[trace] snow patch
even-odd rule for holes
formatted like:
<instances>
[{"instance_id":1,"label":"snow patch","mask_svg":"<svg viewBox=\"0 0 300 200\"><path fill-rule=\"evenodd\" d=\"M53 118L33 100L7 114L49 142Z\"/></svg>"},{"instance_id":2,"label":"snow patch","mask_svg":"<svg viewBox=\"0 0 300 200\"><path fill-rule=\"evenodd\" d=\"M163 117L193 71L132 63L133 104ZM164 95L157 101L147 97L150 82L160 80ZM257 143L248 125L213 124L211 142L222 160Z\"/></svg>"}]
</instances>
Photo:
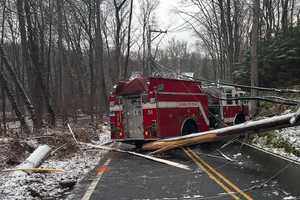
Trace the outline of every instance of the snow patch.
<instances>
[{"instance_id":1,"label":"snow patch","mask_svg":"<svg viewBox=\"0 0 300 200\"><path fill-rule=\"evenodd\" d=\"M286 148L282 147L278 147L280 143L285 144L286 147L287 145L289 149L293 149L298 152L300 152L300 126L296 126L298 127L293 127L287 128L280 130L275 130L273 134L273 138L271 140L266 136L253 138L255 139L251 142L255 145L266 150L279 155L286 157L295 161L300 162L300 158L299 155L295 155L294 153L286 151Z\"/></svg>"},{"instance_id":2,"label":"snow patch","mask_svg":"<svg viewBox=\"0 0 300 200\"><path fill-rule=\"evenodd\" d=\"M76 184L79 181L85 177L85 175L95 167L106 152L105 150L91 151L87 148L81 148L81 150L69 158L62 158L58 160L50 159L45 161L41 166L41 168L49 168L62 169L66 172L61 173L45 174L35 174L19 176L15 175L12 173L0 173L0 200L9 200L13 199L17 200L34 199L65 199ZM109 142L109 130L107 127L103 127L103 131L99 135L99 141L96 142L103 144Z\"/></svg>"},{"instance_id":3,"label":"snow patch","mask_svg":"<svg viewBox=\"0 0 300 200\"><path fill-rule=\"evenodd\" d=\"M283 200L296 200L297 198L293 196L287 196L289 197L284 197Z\"/></svg>"}]
</instances>

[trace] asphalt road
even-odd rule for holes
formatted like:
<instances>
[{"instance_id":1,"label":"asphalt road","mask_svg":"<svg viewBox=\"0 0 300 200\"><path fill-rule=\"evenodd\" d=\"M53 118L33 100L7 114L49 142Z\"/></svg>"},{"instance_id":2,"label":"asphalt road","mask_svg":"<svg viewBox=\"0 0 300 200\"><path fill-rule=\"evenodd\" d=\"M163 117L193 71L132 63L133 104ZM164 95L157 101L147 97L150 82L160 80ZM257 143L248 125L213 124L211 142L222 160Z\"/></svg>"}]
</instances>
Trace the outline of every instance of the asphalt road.
<instances>
[{"instance_id":1,"label":"asphalt road","mask_svg":"<svg viewBox=\"0 0 300 200\"><path fill-rule=\"evenodd\" d=\"M78 199L87 200L124 200L151 200L158 199L162 200L191 199L257 199L261 200L268 199L276 200L283 199L290 199L298 194L291 194L287 188L277 180L277 176L284 173L287 168L280 167L271 173L265 167L269 163L259 163L253 157L240 152L240 146L236 145L230 145L222 149L222 153L216 151L221 145L200 145L182 150L176 150L162 155L163 158L185 164L191 167L193 171L188 171L158 163L130 155L113 152L108 153L105 158L101 161L98 168L90 174L89 178L83 182L82 190L78 194ZM126 149L131 148L130 146L122 145L121 148ZM224 155L232 160L225 159ZM271 167L276 168L276 166Z\"/></svg>"}]
</instances>

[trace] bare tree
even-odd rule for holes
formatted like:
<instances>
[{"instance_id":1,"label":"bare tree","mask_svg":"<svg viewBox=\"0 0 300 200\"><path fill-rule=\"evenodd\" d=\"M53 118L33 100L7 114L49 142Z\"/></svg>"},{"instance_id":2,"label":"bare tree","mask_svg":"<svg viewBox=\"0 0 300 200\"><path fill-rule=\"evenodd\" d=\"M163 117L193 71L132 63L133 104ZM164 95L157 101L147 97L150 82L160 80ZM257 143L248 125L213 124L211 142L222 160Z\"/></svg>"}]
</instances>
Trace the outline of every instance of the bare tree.
<instances>
[{"instance_id":1,"label":"bare tree","mask_svg":"<svg viewBox=\"0 0 300 200\"><path fill-rule=\"evenodd\" d=\"M98 115L101 115L107 112L108 103L107 98L105 75L104 66L104 57L103 50L104 52L103 44L103 40L101 28L102 23L101 18L101 10L100 6L101 4L101 0L96 0L96 15L95 40L96 46L95 50L96 58L96 74L98 78L97 85L97 103L98 107L97 111Z\"/></svg>"},{"instance_id":2,"label":"bare tree","mask_svg":"<svg viewBox=\"0 0 300 200\"><path fill-rule=\"evenodd\" d=\"M58 58L59 78L59 97L61 106L60 107L60 112L62 116L64 121L65 121L66 117L65 105L64 92L64 80L63 82L64 76L64 66L63 59L64 55L63 42L63 16L64 0L58 0L56 1L57 13L57 26L58 38L57 42L58 48Z\"/></svg>"},{"instance_id":3,"label":"bare tree","mask_svg":"<svg viewBox=\"0 0 300 200\"><path fill-rule=\"evenodd\" d=\"M253 22L252 26L251 43L251 86L258 86L258 58L257 49L259 33L259 28L260 4L260 0L254 0L253 3ZM251 114L252 116L256 114L257 110L257 103L256 101L252 101L251 104ZM257 90L253 90L252 88L251 92L251 96L257 96Z\"/></svg>"},{"instance_id":4,"label":"bare tree","mask_svg":"<svg viewBox=\"0 0 300 200\"><path fill-rule=\"evenodd\" d=\"M33 70L34 74L33 79L35 76L36 80L34 86L37 87L33 90L33 94L36 95L36 103L38 106L39 110L38 114L37 119L42 119L42 110L43 106L41 103L43 102L41 98L40 94L42 94L46 104L47 110L50 116L50 124L55 125L55 114L51 104L50 95L47 91L46 89L45 82L43 78L42 70L44 66L43 65L40 60L39 53L39 46L37 42L38 33L36 32L36 28L33 27L32 20L32 16L31 7L28 1L25 1L24 7L25 9L25 13L27 24L27 28L29 45L29 49L31 60L33 64ZM42 124L41 120L37 128L39 128Z\"/></svg>"},{"instance_id":5,"label":"bare tree","mask_svg":"<svg viewBox=\"0 0 300 200\"><path fill-rule=\"evenodd\" d=\"M119 4L117 0L114 0L115 16L116 23L115 42L116 43L115 50L115 59L117 71L119 81L123 76L123 70L121 64L121 48L122 42L121 33L124 20L124 16L121 16L121 12L123 7L127 0L122 0Z\"/></svg>"},{"instance_id":6,"label":"bare tree","mask_svg":"<svg viewBox=\"0 0 300 200\"><path fill-rule=\"evenodd\" d=\"M2 70L1 72L0 70L0 80L1 84L5 91L12 107L17 117L21 124L21 126L26 134L29 135L31 134L31 132L27 123L26 122L25 117L22 113L16 101L16 99L11 90L9 87L9 85L8 81L5 77Z\"/></svg>"},{"instance_id":7,"label":"bare tree","mask_svg":"<svg viewBox=\"0 0 300 200\"><path fill-rule=\"evenodd\" d=\"M0 45L0 57L3 62L4 65L12 78L13 81L22 99L31 115L31 117L35 125L37 125L37 120L36 116L35 109L29 97L23 87L20 81L12 67L12 66L8 60L7 56L5 55L4 50L2 45ZM4 80L3 80L4 82L6 81Z\"/></svg>"},{"instance_id":8,"label":"bare tree","mask_svg":"<svg viewBox=\"0 0 300 200\"><path fill-rule=\"evenodd\" d=\"M127 51L125 63L124 70L124 76L125 77L122 77L126 79L128 75L128 67L130 54L131 42L131 26L132 22L133 6L133 0L131 0L130 7L129 21L128 26L128 32L127 36L128 34L127 43Z\"/></svg>"},{"instance_id":9,"label":"bare tree","mask_svg":"<svg viewBox=\"0 0 300 200\"><path fill-rule=\"evenodd\" d=\"M2 85L1 87L1 91L2 103L2 118L3 130L5 136L7 132L6 125L6 96L5 89ZM3 47L4 41L4 36L5 30L4 25L5 27L6 11L6 0L2 2L2 14L1 31L1 40L0 42ZM3 62L1 58L0 60L0 69L2 72L3 68Z\"/></svg>"}]
</instances>

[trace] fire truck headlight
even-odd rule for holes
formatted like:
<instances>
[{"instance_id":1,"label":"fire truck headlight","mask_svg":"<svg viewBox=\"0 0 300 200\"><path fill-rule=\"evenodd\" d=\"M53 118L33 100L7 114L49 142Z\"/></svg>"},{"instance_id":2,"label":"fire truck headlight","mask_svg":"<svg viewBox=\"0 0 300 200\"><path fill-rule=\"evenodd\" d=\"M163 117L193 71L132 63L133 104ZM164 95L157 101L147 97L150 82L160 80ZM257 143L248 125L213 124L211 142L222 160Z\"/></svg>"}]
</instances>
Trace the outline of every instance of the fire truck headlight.
<instances>
[{"instance_id":1,"label":"fire truck headlight","mask_svg":"<svg viewBox=\"0 0 300 200\"><path fill-rule=\"evenodd\" d=\"M148 137L149 136L149 132L147 131L145 131L145 136Z\"/></svg>"}]
</instances>

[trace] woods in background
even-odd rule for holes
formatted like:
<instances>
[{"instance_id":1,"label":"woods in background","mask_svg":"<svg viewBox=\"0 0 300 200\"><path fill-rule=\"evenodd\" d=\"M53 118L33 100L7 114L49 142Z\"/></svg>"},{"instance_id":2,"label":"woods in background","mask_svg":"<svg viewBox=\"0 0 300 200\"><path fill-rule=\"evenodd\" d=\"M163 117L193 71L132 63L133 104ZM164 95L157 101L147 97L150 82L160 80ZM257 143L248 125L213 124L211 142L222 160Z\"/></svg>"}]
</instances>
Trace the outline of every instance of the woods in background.
<instances>
[{"instance_id":1,"label":"woods in background","mask_svg":"<svg viewBox=\"0 0 300 200\"><path fill-rule=\"evenodd\" d=\"M228 0L188 0L183 3L180 9L177 10L178 14L185 20L187 28L191 28L199 39L202 48L209 56L214 65L214 75L217 80L237 81L250 84L250 64L253 60L250 54L250 48L253 47L252 52L257 48L258 66L259 76L269 76L263 71L271 65L281 65L281 68L287 68L292 62L299 63L300 51L299 44L294 37L298 37L297 33L300 25L300 2L293 0ZM280 56L283 53L280 60L288 59L283 62L275 62L269 59L272 54ZM265 83L269 79L260 78L260 83ZM290 52L282 52L283 48ZM292 40L297 43L292 44ZM288 53L292 57L287 57Z\"/></svg>"},{"instance_id":2,"label":"woods in background","mask_svg":"<svg viewBox=\"0 0 300 200\"><path fill-rule=\"evenodd\" d=\"M1 115L2 123L1 130L6 131L5 121L15 117L11 113L15 113L25 132L30 133L26 116L32 119L35 128L39 129L44 125L55 126L57 118L65 121L68 117L72 117L76 120L77 113L86 113L90 115L92 120L101 118L103 114L107 112L107 97L114 83L126 77L125 73L129 64L130 48L133 42L137 42L135 37L130 37L131 33L130 25L132 17L133 0L129 1L81 0L31 0L27 1L19 0L0 0L1 42L0 50L1 60ZM128 56L125 62L125 56L126 47Z\"/></svg>"},{"instance_id":3,"label":"woods in background","mask_svg":"<svg viewBox=\"0 0 300 200\"><path fill-rule=\"evenodd\" d=\"M45 126L55 126L57 119L64 121L71 117L75 120L80 113L90 114L92 121L100 120L104 114L108 112L107 98L113 86L117 81L128 78L133 71L146 71L149 40L147 33L151 27L159 26L159 20L155 13L159 5L159 0L27 0L0 0L0 72L1 133L6 133L6 122L17 117L21 124L25 133L30 134L32 130L28 124L28 119L32 120L35 130ZM297 78L300 71L297 66L300 62L300 2L292 0L188 0L182 2L175 12L185 21L183 28L192 30L196 40L188 42L171 39L165 47L161 48L158 44L152 46L152 55L154 59L178 72L194 72L196 77L242 83L250 85L252 79L253 85L273 86L300 84Z\"/></svg>"}]
</instances>

